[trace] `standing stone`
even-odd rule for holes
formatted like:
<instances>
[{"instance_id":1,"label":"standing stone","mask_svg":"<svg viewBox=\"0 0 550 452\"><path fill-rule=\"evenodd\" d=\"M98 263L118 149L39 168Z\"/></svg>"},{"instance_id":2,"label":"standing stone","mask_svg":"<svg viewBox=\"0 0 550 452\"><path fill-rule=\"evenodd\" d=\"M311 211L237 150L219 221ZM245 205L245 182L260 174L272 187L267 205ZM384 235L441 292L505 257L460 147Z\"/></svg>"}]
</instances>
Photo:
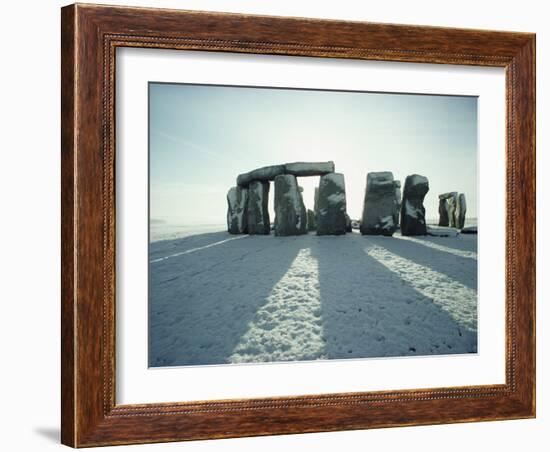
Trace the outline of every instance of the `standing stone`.
<instances>
[{"instance_id":1,"label":"standing stone","mask_svg":"<svg viewBox=\"0 0 550 452\"><path fill-rule=\"evenodd\" d=\"M318 197L317 235L340 235L346 233L346 200L344 175L340 173L330 173L320 177Z\"/></svg>"},{"instance_id":2,"label":"standing stone","mask_svg":"<svg viewBox=\"0 0 550 452\"><path fill-rule=\"evenodd\" d=\"M401 234L405 236L418 235L426 235L427 231L425 217L425 209L423 205L423 201L425 196L429 190L428 178L420 175L414 174L406 177L403 192L403 197L401 211Z\"/></svg>"},{"instance_id":3,"label":"standing stone","mask_svg":"<svg viewBox=\"0 0 550 452\"><path fill-rule=\"evenodd\" d=\"M439 195L439 212L440 216L439 221L439 226L452 227L456 227L456 210L458 203L458 196L457 192L447 192Z\"/></svg>"},{"instance_id":4,"label":"standing stone","mask_svg":"<svg viewBox=\"0 0 550 452\"><path fill-rule=\"evenodd\" d=\"M316 229L316 225L315 214L313 210L309 209L307 211L307 225L308 231L315 231Z\"/></svg>"},{"instance_id":5,"label":"standing stone","mask_svg":"<svg viewBox=\"0 0 550 452\"><path fill-rule=\"evenodd\" d=\"M353 229L352 226L352 221L349 215L346 212L345 216L346 220L346 232L351 233Z\"/></svg>"},{"instance_id":6,"label":"standing stone","mask_svg":"<svg viewBox=\"0 0 550 452\"><path fill-rule=\"evenodd\" d=\"M276 176L274 181L275 187L275 236L282 236L301 235L307 233L307 215L301 194L298 188L296 177L292 175L285 174Z\"/></svg>"},{"instance_id":7,"label":"standing stone","mask_svg":"<svg viewBox=\"0 0 550 452\"><path fill-rule=\"evenodd\" d=\"M399 222L400 186L399 181L395 181L391 172L372 172L367 174L367 181L365 193L362 220L360 230L362 235L379 235L392 236L397 229Z\"/></svg>"},{"instance_id":8,"label":"standing stone","mask_svg":"<svg viewBox=\"0 0 550 452\"><path fill-rule=\"evenodd\" d=\"M441 195L439 195L439 220L438 225L444 227L448 227L449 225L449 221L448 210L447 201L445 198L441 198Z\"/></svg>"},{"instance_id":9,"label":"standing stone","mask_svg":"<svg viewBox=\"0 0 550 452\"><path fill-rule=\"evenodd\" d=\"M452 192L448 198L447 199L448 214L449 218L449 223L450 227L456 228L457 226L457 221L456 223L457 217L458 199L458 195L457 192Z\"/></svg>"},{"instance_id":10,"label":"standing stone","mask_svg":"<svg viewBox=\"0 0 550 452\"><path fill-rule=\"evenodd\" d=\"M318 207L319 192L319 188L317 187L315 187L314 196L314 211L316 223L317 223L318 213L319 208Z\"/></svg>"},{"instance_id":11,"label":"standing stone","mask_svg":"<svg viewBox=\"0 0 550 452\"><path fill-rule=\"evenodd\" d=\"M465 196L462 192L458 197L458 200L456 212L455 216L456 218L455 222L458 229L462 229L464 228L466 212L467 208L466 203Z\"/></svg>"},{"instance_id":12,"label":"standing stone","mask_svg":"<svg viewBox=\"0 0 550 452\"><path fill-rule=\"evenodd\" d=\"M248 191L248 233L252 235L261 234L270 234L270 221L268 208L269 194L269 182L254 181L249 184Z\"/></svg>"},{"instance_id":13,"label":"standing stone","mask_svg":"<svg viewBox=\"0 0 550 452\"><path fill-rule=\"evenodd\" d=\"M228 209L227 216L227 222L228 232L231 234L243 234L248 232L247 222L248 218L247 210L248 198L248 190L238 186L230 188L227 194Z\"/></svg>"}]
</instances>

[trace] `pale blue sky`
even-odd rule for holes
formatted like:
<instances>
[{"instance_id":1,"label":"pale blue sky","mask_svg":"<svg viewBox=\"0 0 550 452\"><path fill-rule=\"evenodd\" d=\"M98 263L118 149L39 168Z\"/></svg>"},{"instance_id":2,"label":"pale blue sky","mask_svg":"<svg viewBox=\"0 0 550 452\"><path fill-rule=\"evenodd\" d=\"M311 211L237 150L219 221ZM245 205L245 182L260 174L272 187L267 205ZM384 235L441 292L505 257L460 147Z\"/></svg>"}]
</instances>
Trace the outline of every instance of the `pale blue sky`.
<instances>
[{"instance_id":1,"label":"pale blue sky","mask_svg":"<svg viewBox=\"0 0 550 452\"><path fill-rule=\"evenodd\" d=\"M403 182L407 175L415 173L429 177L430 191L424 200L428 218L438 218L438 194L449 191L465 192L468 208L468 217L477 217L477 97L365 93L150 83L150 206L151 218L184 224L224 224L226 215L226 194L239 173L267 165L297 161L335 161L336 171L345 175L348 212L352 218L360 218L361 214L367 173L373 171L392 171L395 178ZM313 209L313 193L319 177L299 178L299 184L303 186L305 206Z\"/></svg>"}]
</instances>

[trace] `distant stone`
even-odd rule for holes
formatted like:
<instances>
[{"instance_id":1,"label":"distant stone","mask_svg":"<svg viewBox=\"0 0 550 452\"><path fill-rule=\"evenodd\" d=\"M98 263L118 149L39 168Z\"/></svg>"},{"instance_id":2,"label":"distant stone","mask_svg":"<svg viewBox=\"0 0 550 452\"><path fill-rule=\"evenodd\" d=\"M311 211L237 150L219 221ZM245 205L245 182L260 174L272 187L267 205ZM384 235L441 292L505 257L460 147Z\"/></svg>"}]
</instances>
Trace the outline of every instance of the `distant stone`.
<instances>
[{"instance_id":1,"label":"distant stone","mask_svg":"<svg viewBox=\"0 0 550 452\"><path fill-rule=\"evenodd\" d=\"M247 209L248 217L248 234L255 235L260 234L264 235L270 233L270 222L268 206L269 196L269 182L252 181L248 188L248 205Z\"/></svg>"},{"instance_id":2,"label":"distant stone","mask_svg":"<svg viewBox=\"0 0 550 452\"><path fill-rule=\"evenodd\" d=\"M307 227L308 231L315 231L316 229L316 225L315 214L313 210L309 209L307 211Z\"/></svg>"},{"instance_id":3,"label":"distant stone","mask_svg":"<svg viewBox=\"0 0 550 452\"><path fill-rule=\"evenodd\" d=\"M467 208L466 203L465 196L462 192L458 197L457 207L455 214L455 227L459 229L463 229L464 228L466 212Z\"/></svg>"},{"instance_id":4,"label":"distant stone","mask_svg":"<svg viewBox=\"0 0 550 452\"><path fill-rule=\"evenodd\" d=\"M319 185L318 200L317 235L340 235L346 233L346 200L344 174L338 173L332 173L321 176Z\"/></svg>"},{"instance_id":5,"label":"distant stone","mask_svg":"<svg viewBox=\"0 0 550 452\"><path fill-rule=\"evenodd\" d=\"M352 232L352 221L348 214L346 212L345 216L346 220L346 232Z\"/></svg>"},{"instance_id":6,"label":"distant stone","mask_svg":"<svg viewBox=\"0 0 550 452\"><path fill-rule=\"evenodd\" d=\"M247 208L248 198L248 189L236 186L238 187L231 187L227 194L228 209L227 216L227 222L228 232L232 234L243 234L248 232L247 222L248 220Z\"/></svg>"},{"instance_id":7,"label":"distant stone","mask_svg":"<svg viewBox=\"0 0 550 452\"><path fill-rule=\"evenodd\" d=\"M466 234L477 234L478 232L477 226L472 226L468 227L465 227L461 229L461 233Z\"/></svg>"},{"instance_id":8,"label":"distant stone","mask_svg":"<svg viewBox=\"0 0 550 452\"><path fill-rule=\"evenodd\" d=\"M301 235L307 233L307 215L301 194L298 188L296 177L293 175L286 174L275 177L275 236L282 236Z\"/></svg>"},{"instance_id":9,"label":"distant stone","mask_svg":"<svg viewBox=\"0 0 550 452\"><path fill-rule=\"evenodd\" d=\"M317 224L318 212L318 206L319 188L317 187L315 187L314 196L314 211L316 222Z\"/></svg>"},{"instance_id":10,"label":"distant stone","mask_svg":"<svg viewBox=\"0 0 550 452\"><path fill-rule=\"evenodd\" d=\"M401 210L401 234L405 236L418 235L426 235L427 231L425 217L425 209L423 204L424 198L429 190L428 178L420 175L414 174L406 177L403 192L403 196Z\"/></svg>"},{"instance_id":11,"label":"distant stone","mask_svg":"<svg viewBox=\"0 0 550 452\"><path fill-rule=\"evenodd\" d=\"M458 192L448 192L439 195L439 212L440 216L438 226L445 226L456 227L456 212L458 201Z\"/></svg>"},{"instance_id":12,"label":"distant stone","mask_svg":"<svg viewBox=\"0 0 550 452\"><path fill-rule=\"evenodd\" d=\"M363 212L360 231L364 235L382 235L391 236L397 229L399 221L400 185L399 181L395 181L391 172L372 172L367 174L367 178L363 209Z\"/></svg>"},{"instance_id":13,"label":"distant stone","mask_svg":"<svg viewBox=\"0 0 550 452\"><path fill-rule=\"evenodd\" d=\"M442 227L448 227L449 225L449 218L448 213L447 200L443 198L442 200L441 195L440 194L439 205L439 220L438 225Z\"/></svg>"}]
</instances>

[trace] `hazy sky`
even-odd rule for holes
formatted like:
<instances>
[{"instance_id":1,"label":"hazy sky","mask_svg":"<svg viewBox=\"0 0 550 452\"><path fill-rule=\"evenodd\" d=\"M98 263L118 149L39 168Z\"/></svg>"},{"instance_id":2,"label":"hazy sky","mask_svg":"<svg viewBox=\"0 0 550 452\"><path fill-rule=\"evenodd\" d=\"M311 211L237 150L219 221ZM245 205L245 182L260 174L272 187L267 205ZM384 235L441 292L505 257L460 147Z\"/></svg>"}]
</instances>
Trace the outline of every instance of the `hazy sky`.
<instances>
[{"instance_id":1,"label":"hazy sky","mask_svg":"<svg viewBox=\"0 0 550 452\"><path fill-rule=\"evenodd\" d=\"M150 105L150 218L185 224L202 224L225 223L227 207L226 194L239 174L262 166L299 161L335 161L336 171L345 175L348 212L353 219L361 217L367 172L392 170L394 177L404 183L405 176L415 173L429 177L430 190L425 199L426 214L429 219L438 218L438 194L449 191L465 192L469 217L477 217L477 97L465 97L274 89L150 83L149 87ZM318 177L298 178L300 185L304 187L304 200L307 208L313 208L314 187L318 185ZM273 184L270 185L270 209L273 216Z\"/></svg>"}]
</instances>

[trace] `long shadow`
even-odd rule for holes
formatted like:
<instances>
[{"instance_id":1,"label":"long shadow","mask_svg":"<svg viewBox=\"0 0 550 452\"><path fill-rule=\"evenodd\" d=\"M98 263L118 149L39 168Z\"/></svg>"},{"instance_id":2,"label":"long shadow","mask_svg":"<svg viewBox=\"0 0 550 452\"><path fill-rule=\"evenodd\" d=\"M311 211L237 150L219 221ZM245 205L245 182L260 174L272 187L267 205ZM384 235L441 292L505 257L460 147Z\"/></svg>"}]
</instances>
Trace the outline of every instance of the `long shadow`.
<instances>
[{"instance_id":1,"label":"long shadow","mask_svg":"<svg viewBox=\"0 0 550 452\"><path fill-rule=\"evenodd\" d=\"M150 367L186 365L225 364L249 326L259 308L264 305L275 284L283 277L304 244L299 237L278 238L271 236L250 236L150 265L149 332L149 363Z\"/></svg>"},{"instance_id":2,"label":"long shadow","mask_svg":"<svg viewBox=\"0 0 550 452\"><path fill-rule=\"evenodd\" d=\"M436 244L462 251L477 252L478 248L477 243L477 235L471 234L473 235L460 235L456 237L448 238L450 237L418 236L414 238L423 242L427 242Z\"/></svg>"},{"instance_id":3,"label":"long shadow","mask_svg":"<svg viewBox=\"0 0 550 452\"><path fill-rule=\"evenodd\" d=\"M318 259L319 278L323 332L327 357L331 359L470 353L477 351L477 332L463 326L453 319L451 315L369 255L364 251L369 245L359 236L347 237L318 241L311 254Z\"/></svg>"},{"instance_id":4,"label":"long shadow","mask_svg":"<svg viewBox=\"0 0 550 452\"><path fill-rule=\"evenodd\" d=\"M188 236L176 239L164 240L154 242L149 245L149 260L151 260L184 251L203 246L236 236L232 235L225 231L218 232L211 232Z\"/></svg>"},{"instance_id":5,"label":"long shadow","mask_svg":"<svg viewBox=\"0 0 550 452\"><path fill-rule=\"evenodd\" d=\"M454 255L447 252L427 247L423 245L412 241L395 238L390 238L374 236L364 236L363 241L367 244L371 243L380 246L393 253L399 256L443 274L471 289L477 290L477 261L469 258Z\"/></svg>"}]
</instances>

